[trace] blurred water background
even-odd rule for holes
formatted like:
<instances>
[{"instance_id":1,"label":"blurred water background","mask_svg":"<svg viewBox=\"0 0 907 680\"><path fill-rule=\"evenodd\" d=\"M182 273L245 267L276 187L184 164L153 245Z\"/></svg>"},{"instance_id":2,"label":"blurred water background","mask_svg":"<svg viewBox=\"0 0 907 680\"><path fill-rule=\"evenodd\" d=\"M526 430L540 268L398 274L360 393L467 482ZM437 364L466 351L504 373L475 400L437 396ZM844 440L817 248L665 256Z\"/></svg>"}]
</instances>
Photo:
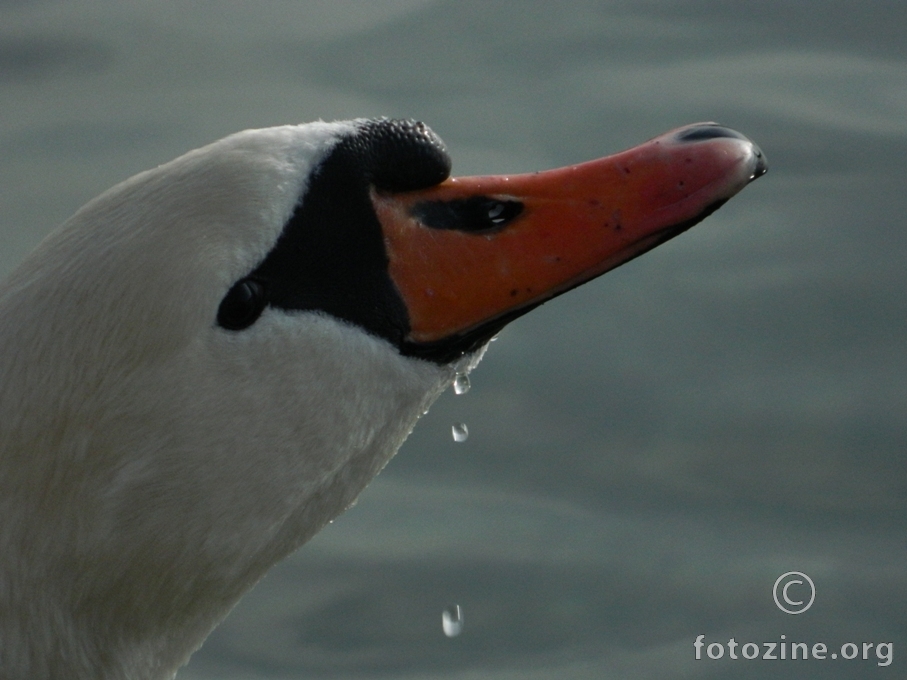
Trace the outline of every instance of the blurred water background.
<instances>
[{"instance_id":1,"label":"blurred water background","mask_svg":"<svg viewBox=\"0 0 907 680\"><path fill-rule=\"evenodd\" d=\"M237 608L179 675L182 679L398 678L408 680L831 678L903 677L907 642L907 296L907 106L906 3L901 1L565 0L329 0L248 2L1 0L0 16L0 273L6 274L47 232L90 198L123 178L239 129L313 120L383 115L424 119L447 142L457 174L522 172L578 162L626 148L682 124L711 119L745 132L768 154L770 173L697 228L616 271L547 305L507 327L473 377L469 394L444 396L356 506L270 574ZM701 633L707 642L824 641L832 652L847 642L893 643L893 661L885 667L875 653L852 660L695 660L693 642ZM803 615L784 615L771 600L774 579L791 569L807 573L816 584L816 603ZM442 610L457 603L462 608L463 632L451 638L442 631ZM467 442L454 443L450 426L463 422L470 428Z\"/></svg>"}]
</instances>

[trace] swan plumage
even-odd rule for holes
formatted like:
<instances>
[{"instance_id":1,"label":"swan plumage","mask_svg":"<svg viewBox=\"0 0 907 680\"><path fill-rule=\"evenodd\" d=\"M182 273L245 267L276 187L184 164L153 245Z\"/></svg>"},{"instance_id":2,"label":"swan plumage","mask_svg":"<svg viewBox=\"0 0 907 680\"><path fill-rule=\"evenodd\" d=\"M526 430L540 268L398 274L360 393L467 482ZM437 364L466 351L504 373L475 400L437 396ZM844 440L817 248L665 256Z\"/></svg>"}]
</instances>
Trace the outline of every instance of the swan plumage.
<instances>
[{"instance_id":1,"label":"swan plumage","mask_svg":"<svg viewBox=\"0 0 907 680\"><path fill-rule=\"evenodd\" d=\"M288 226L313 201L314 182L326 182L327 166L343 150L338 178L364 158L372 165L361 182L379 214L381 200L430 190L445 177L443 145L421 124L361 120L277 127L238 133L133 177L90 202L40 244L0 287L0 676L4 678L170 678L237 601L273 564L293 551L349 505L395 453L417 421L458 373L467 373L479 362L489 337L515 315L601 271L584 271L480 325L435 336L415 334L414 293L389 311L378 302L360 305L347 292L348 272L321 291L279 288L295 273L284 265L265 266L280 247L294 257L308 246L289 245ZM765 169L756 147L724 133L702 136L740 151L729 180L700 189L711 194L684 219L697 220ZM225 301L242 281L253 281L271 296L240 317L237 329L218 321ZM398 135L419 137L411 149L399 150ZM403 154L382 166L374 158L382 153ZM497 226L473 236L489 241ZM393 253L373 261L395 266ZM516 200L495 192L494 202ZM407 175L407 161L419 171Z\"/></svg>"}]
</instances>

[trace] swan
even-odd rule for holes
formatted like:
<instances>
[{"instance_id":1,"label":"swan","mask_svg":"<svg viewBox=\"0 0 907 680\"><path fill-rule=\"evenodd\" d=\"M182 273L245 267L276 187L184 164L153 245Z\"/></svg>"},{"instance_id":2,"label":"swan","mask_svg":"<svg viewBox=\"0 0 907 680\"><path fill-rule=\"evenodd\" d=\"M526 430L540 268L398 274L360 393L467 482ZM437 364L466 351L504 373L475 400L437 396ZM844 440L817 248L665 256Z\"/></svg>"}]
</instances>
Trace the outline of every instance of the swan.
<instances>
[{"instance_id":1,"label":"swan","mask_svg":"<svg viewBox=\"0 0 907 680\"><path fill-rule=\"evenodd\" d=\"M740 134L710 122L681 128L617 155L557 170L525 175L449 179L450 160L442 141L423 123L408 120L360 119L242 131L126 180L88 203L42 242L0 286L0 679L170 679L240 598L272 565L298 548L349 505L390 459L437 395L478 363L488 342L505 324L541 303L644 252L693 225L766 170L759 148Z\"/></svg>"}]
</instances>

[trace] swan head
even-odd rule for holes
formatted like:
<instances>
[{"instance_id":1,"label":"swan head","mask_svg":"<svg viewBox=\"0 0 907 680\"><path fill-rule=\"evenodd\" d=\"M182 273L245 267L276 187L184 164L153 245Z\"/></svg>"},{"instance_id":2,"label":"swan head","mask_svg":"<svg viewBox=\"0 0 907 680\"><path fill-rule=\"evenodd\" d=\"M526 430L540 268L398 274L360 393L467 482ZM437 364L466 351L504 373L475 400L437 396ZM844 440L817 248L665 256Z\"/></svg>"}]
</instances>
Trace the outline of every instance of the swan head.
<instances>
[{"instance_id":1,"label":"swan head","mask_svg":"<svg viewBox=\"0 0 907 680\"><path fill-rule=\"evenodd\" d=\"M140 174L92 200L42 243L0 287L0 674L6 677L171 677L248 587L347 507L391 458L420 417L457 375L477 365L489 339L514 317L689 228L766 169L760 151L741 135L709 123L682 128L617 156L535 175L449 179L450 160L440 139L421 123L380 119L288 126L241 132Z\"/></svg>"}]
</instances>

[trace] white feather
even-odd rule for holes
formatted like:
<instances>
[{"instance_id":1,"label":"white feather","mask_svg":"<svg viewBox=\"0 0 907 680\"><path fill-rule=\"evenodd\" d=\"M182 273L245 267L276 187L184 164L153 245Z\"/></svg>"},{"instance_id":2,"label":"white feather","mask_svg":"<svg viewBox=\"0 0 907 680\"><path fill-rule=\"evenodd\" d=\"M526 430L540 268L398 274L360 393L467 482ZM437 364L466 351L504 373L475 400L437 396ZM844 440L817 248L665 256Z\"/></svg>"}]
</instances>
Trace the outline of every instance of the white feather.
<instances>
[{"instance_id":1,"label":"white feather","mask_svg":"<svg viewBox=\"0 0 907 680\"><path fill-rule=\"evenodd\" d=\"M235 280L252 269L271 248L304 191L311 170L352 123L319 123L242 132L127 180L86 205L27 258L0 290L0 678L169 678L243 594L272 565L295 549L347 506L391 458L423 412L454 377L454 369L400 356L388 343L318 313L285 313L269 308L249 330L233 334L214 325L218 303Z\"/></svg>"}]
</instances>

